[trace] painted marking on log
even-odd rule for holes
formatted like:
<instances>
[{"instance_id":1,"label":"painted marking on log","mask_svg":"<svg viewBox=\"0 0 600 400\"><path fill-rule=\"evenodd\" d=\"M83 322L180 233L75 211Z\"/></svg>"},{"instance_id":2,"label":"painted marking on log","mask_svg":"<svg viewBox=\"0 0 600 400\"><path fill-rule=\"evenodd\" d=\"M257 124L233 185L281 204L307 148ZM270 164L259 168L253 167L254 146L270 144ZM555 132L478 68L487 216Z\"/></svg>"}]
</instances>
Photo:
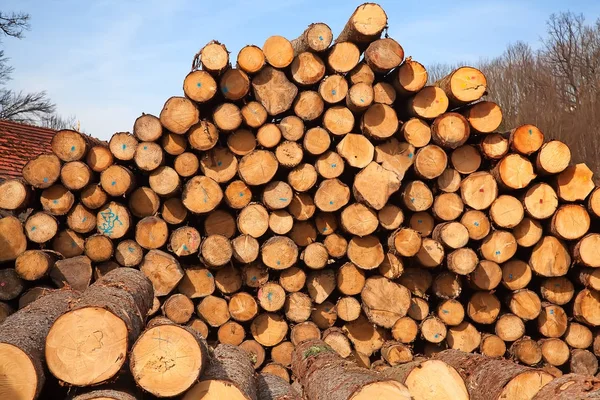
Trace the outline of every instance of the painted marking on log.
<instances>
[{"instance_id":1,"label":"painted marking on log","mask_svg":"<svg viewBox=\"0 0 600 400\"><path fill-rule=\"evenodd\" d=\"M240 192L239 195L241 197L245 196L244 195L244 193Z\"/></svg>"},{"instance_id":2,"label":"painted marking on log","mask_svg":"<svg viewBox=\"0 0 600 400\"><path fill-rule=\"evenodd\" d=\"M272 299L273 295L270 291L267 295L267 298L269 302L272 302Z\"/></svg>"},{"instance_id":3,"label":"painted marking on log","mask_svg":"<svg viewBox=\"0 0 600 400\"><path fill-rule=\"evenodd\" d=\"M494 253L497 255L500 255L501 253L502 252L498 250Z\"/></svg>"},{"instance_id":4,"label":"painted marking on log","mask_svg":"<svg viewBox=\"0 0 600 400\"><path fill-rule=\"evenodd\" d=\"M3 287L7 284L5 282L1 282L0 285L2 287Z\"/></svg>"},{"instance_id":5,"label":"painted marking on log","mask_svg":"<svg viewBox=\"0 0 600 400\"><path fill-rule=\"evenodd\" d=\"M533 134L532 129L529 129L528 132L530 136Z\"/></svg>"},{"instance_id":6,"label":"painted marking on log","mask_svg":"<svg viewBox=\"0 0 600 400\"><path fill-rule=\"evenodd\" d=\"M328 203L331 205L335 204L334 203L334 201L332 200Z\"/></svg>"},{"instance_id":7,"label":"painted marking on log","mask_svg":"<svg viewBox=\"0 0 600 400\"><path fill-rule=\"evenodd\" d=\"M200 82L198 82L197 85L198 88L202 87L202 83Z\"/></svg>"},{"instance_id":8,"label":"painted marking on log","mask_svg":"<svg viewBox=\"0 0 600 400\"><path fill-rule=\"evenodd\" d=\"M133 247L128 247L129 252L133 253L135 250Z\"/></svg>"},{"instance_id":9,"label":"painted marking on log","mask_svg":"<svg viewBox=\"0 0 600 400\"><path fill-rule=\"evenodd\" d=\"M212 278L213 276L211 272L208 272L206 273L207 277Z\"/></svg>"},{"instance_id":10,"label":"painted marking on log","mask_svg":"<svg viewBox=\"0 0 600 400\"><path fill-rule=\"evenodd\" d=\"M58 204L58 200L56 198L54 201L53 199L53 204Z\"/></svg>"},{"instance_id":11,"label":"painted marking on log","mask_svg":"<svg viewBox=\"0 0 600 400\"><path fill-rule=\"evenodd\" d=\"M331 164L332 169L333 168L336 168L338 166L336 165L338 164L335 163Z\"/></svg>"},{"instance_id":12,"label":"painted marking on log","mask_svg":"<svg viewBox=\"0 0 600 400\"><path fill-rule=\"evenodd\" d=\"M480 191L478 192L483 193L484 191L484 189L482 188L478 190Z\"/></svg>"},{"instance_id":13,"label":"painted marking on log","mask_svg":"<svg viewBox=\"0 0 600 400\"><path fill-rule=\"evenodd\" d=\"M122 148L124 151L127 147L127 145L126 144L122 144Z\"/></svg>"},{"instance_id":14,"label":"painted marking on log","mask_svg":"<svg viewBox=\"0 0 600 400\"><path fill-rule=\"evenodd\" d=\"M513 274L509 274L509 279L513 279Z\"/></svg>"},{"instance_id":15,"label":"painted marking on log","mask_svg":"<svg viewBox=\"0 0 600 400\"><path fill-rule=\"evenodd\" d=\"M437 332L434 336L435 339L436 337L436 340L439 336L439 335Z\"/></svg>"},{"instance_id":16,"label":"painted marking on log","mask_svg":"<svg viewBox=\"0 0 600 400\"><path fill-rule=\"evenodd\" d=\"M225 85L222 89L222 91L224 94L228 93L229 90L228 89Z\"/></svg>"},{"instance_id":17,"label":"painted marking on log","mask_svg":"<svg viewBox=\"0 0 600 400\"><path fill-rule=\"evenodd\" d=\"M480 223L479 225L479 222L475 221L473 224L474 226L479 227Z\"/></svg>"},{"instance_id":18,"label":"painted marking on log","mask_svg":"<svg viewBox=\"0 0 600 400\"><path fill-rule=\"evenodd\" d=\"M118 222L122 227L123 223L119 220L119 216L114 213L111 208L107 208L105 211L101 211L100 214L104 222L98 227L101 232L109 236L113 234L116 222Z\"/></svg>"},{"instance_id":19,"label":"painted marking on log","mask_svg":"<svg viewBox=\"0 0 600 400\"><path fill-rule=\"evenodd\" d=\"M279 198L280 201L285 202L289 199L286 198Z\"/></svg>"},{"instance_id":20,"label":"painted marking on log","mask_svg":"<svg viewBox=\"0 0 600 400\"><path fill-rule=\"evenodd\" d=\"M543 203L543 199L540 199L539 202L541 205Z\"/></svg>"},{"instance_id":21,"label":"painted marking on log","mask_svg":"<svg viewBox=\"0 0 600 400\"><path fill-rule=\"evenodd\" d=\"M143 149L146 150L149 148L146 146L144 146Z\"/></svg>"},{"instance_id":22,"label":"painted marking on log","mask_svg":"<svg viewBox=\"0 0 600 400\"><path fill-rule=\"evenodd\" d=\"M415 201L415 199L414 198L410 198L411 203L414 203Z\"/></svg>"},{"instance_id":23,"label":"painted marking on log","mask_svg":"<svg viewBox=\"0 0 600 400\"><path fill-rule=\"evenodd\" d=\"M217 164L219 166L223 165L222 164L222 161L218 161Z\"/></svg>"},{"instance_id":24,"label":"painted marking on log","mask_svg":"<svg viewBox=\"0 0 600 400\"><path fill-rule=\"evenodd\" d=\"M420 218L418 221L417 219L417 223L420 224L423 222Z\"/></svg>"},{"instance_id":25,"label":"painted marking on log","mask_svg":"<svg viewBox=\"0 0 600 400\"><path fill-rule=\"evenodd\" d=\"M360 102L363 103L365 102L363 98L360 98Z\"/></svg>"},{"instance_id":26,"label":"painted marking on log","mask_svg":"<svg viewBox=\"0 0 600 400\"><path fill-rule=\"evenodd\" d=\"M444 309L441 311L445 314L448 314L449 312L449 311Z\"/></svg>"},{"instance_id":27,"label":"painted marking on log","mask_svg":"<svg viewBox=\"0 0 600 400\"><path fill-rule=\"evenodd\" d=\"M321 36L318 37L320 41L323 41L324 40L323 36L319 35Z\"/></svg>"},{"instance_id":28,"label":"painted marking on log","mask_svg":"<svg viewBox=\"0 0 600 400\"><path fill-rule=\"evenodd\" d=\"M326 227L325 227L321 230L324 232L326 232L328 228Z\"/></svg>"},{"instance_id":29,"label":"painted marking on log","mask_svg":"<svg viewBox=\"0 0 600 400\"><path fill-rule=\"evenodd\" d=\"M280 260L277 260L276 263L278 265L282 264L281 263Z\"/></svg>"},{"instance_id":30,"label":"painted marking on log","mask_svg":"<svg viewBox=\"0 0 600 400\"><path fill-rule=\"evenodd\" d=\"M112 181L111 184L111 186L115 186L116 185L116 181Z\"/></svg>"},{"instance_id":31,"label":"painted marking on log","mask_svg":"<svg viewBox=\"0 0 600 400\"><path fill-rule=\"evenodd\" d=\"M549 310L550 315L551 314L554 314L554 310L550 309L552 310Z\"/></svg>"},{"instance_id":32,"label":"painted marking on log","mask_svg":"<svg viewBox=\"0 0 600 400\"><path fill-rule=\"evenodd\" d=\"M87 219L88 218L84 216L82 220L82 222L85 222Z\"/></svg>"},{"instance_id":33,"label":"painted marking on log","mask_svg":"<svg viewBox=\"0 0 600 400\"><path fill-rule=\"evenodd\" d=\"M332 95L336 95L336 93L337 93L335 89L332 89L331 93Z\"/></svg>"},{"instance_id":34,"label":"painted marking on log","mask_svg":"<svg viewBox=\"0 0 600 400\"><path fill-rule=\"evenodd\" d=\"M77 246L77 244L73 239L71 242L71 247L73 248Z\"/></svg>"},{"instance_id":35,"label":"painted marking on log","mask_svg":"<svg viewBox=\"0 0 600 400\"><path fill-rule=\"evenodd\" d=\"M409 153L408 156L409 159L413 157L413 153Z\"/></svg>"},{"instance_id":36,"label":"painted marking on log","mask_svg":"<svg viewBox=\"0 0 600 400\"><path fill-rule=\"evenodd\" d=\"M72 146L71 148L71 152L74 152L76 150L76 146Z\"/></svg>"},{"instance_id":37,"label":"painted marking on log","mask_svg":"<svg viewBox=\"0 0 600 400\"><path fill-rule=\"evenodd\" d=\"M32 226L30 230L32 232L36 230L36 226Z\"/></svg>"},{"instance_id":38,"label":"painted marking on log","mask_svg":"<svg viewBox=\"0 0 600 400\"><path fill-rule=\"evenodd\" d=\"M251 278L251 282L252 280L253 282L257 280L258 279L254 276L252 276Z\"/></svg>"},{"instance_id":39,"label":"painted marking on log","mask_svg":"<svg viewBox=\"0 0 600 400\"><path fill-rule=\"evenodd\" d=\"M44 183L47 183L48 182L48 178L46 177L44 177L43 180Z\"/></svg>"},{"instance_id":40,"label":"painted marking on log","mask_svg":"<svg viewBox=\"0 0 600 400\"><path fill-rule=\"evenodd\" d=\"M182 247L184 251L188 251L188 247L184 244Z\"/></svg>"}]
</instances>

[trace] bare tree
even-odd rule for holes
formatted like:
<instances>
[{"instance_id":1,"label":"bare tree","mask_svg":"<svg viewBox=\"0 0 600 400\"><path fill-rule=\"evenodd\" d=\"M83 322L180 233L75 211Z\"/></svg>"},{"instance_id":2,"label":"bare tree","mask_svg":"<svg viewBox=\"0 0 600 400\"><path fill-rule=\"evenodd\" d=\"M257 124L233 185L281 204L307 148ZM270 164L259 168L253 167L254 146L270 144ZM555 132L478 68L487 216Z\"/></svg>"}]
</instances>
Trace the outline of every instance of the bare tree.
<instances>
[{"instance_id":1,"label":"bare tree","mask_svg":"<svg viewBox=\"0 0 600 400\"><path fill-rule=\"evenodd\" d=\"M38 123L42 118L47 117L55 112L55 105L50 101L45 91L30 93L16 92L5 87L8 80L10 80L13 69L8 63L8 59L5 55L3 50L0 50L0 119L8 119L20 122L34 123ZM29 30L30 15L23 13L4 13L0 11L0 44L2 37L10 37L20 39L24 37L24 31Z\"/></svg>"},{"instance_id":2,"label":"bare tree","mask_svg":"<svg viewBox=\"0 0 600 400\"><path fill-rule=\"evenodd\" d=\"M75 116L71 116L66 118L60 116L56 114L51 115L42 117L39 122L39 126L55 130L68 129L76 130L80 130L78 126L78 122Z\"/></svg>"}]
</instances>

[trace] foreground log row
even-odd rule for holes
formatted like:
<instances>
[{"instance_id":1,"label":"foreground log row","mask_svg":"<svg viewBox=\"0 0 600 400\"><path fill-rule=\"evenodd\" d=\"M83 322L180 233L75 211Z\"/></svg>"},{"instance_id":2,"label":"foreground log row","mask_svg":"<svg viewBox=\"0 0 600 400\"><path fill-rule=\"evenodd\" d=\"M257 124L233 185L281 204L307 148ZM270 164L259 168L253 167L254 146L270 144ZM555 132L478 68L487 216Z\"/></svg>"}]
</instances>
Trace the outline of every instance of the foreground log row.
<instances>
[{"instance_id":1,"label":"foreground log row","mask_svg":"<svg viewBox=\"0 0 600 400\"><path fill-rule=\"evenodd\" d=\"M16 362L7 385L23 398L35 398L44 387L44 361L53 377L69 387L105 385L115 399L136 395L109 384L124 373L143 391L157 397L214 395L255 399L268 392L275 398L293 398L288 386L270 380L273 374L290 383L295 376L308 399L322 397L324 387L345 379L354 382L338 398L369 398L377 395L425 397L427 375L439 375L464 384L440 384L447 398L478 398L474 390L500 369L503 377L484 391L495 398L509 398L524 384L534 392L554 376L564 373L595 375L598 371L600 310L600 193L586 164L572 165L568 145L548 138L535 125L502 128L501 108L486 98L487 77L473 67L462 67L429 86L426 69L391 38L380 38L388 19L380 6L370 3L358 7L336 40L326 24L311 24L295 41L272 35L261 47L245 46L233 61L225 45L214 40L201 49L183 83L184 95L169 98L158 116L143 114L134 122L132 132L117 132L106 145L94 143L76 131L58 131L50 152L27 162L21 180L0 181L0 320L6 319L6 339L0 340L0 352ZM500 361L459 354L444 349L515 359L521 366ZM30 338L36 345L18 342L31 326L38 326ZM390 384L378 373L391 367L397 375ZM236 355L238 351L237 346L250 356L250 371ZM235 379L208 360L215 360L235 372ZM325 349L322 361L297 354L320 354ZM40 298L50 309L32 307ZM85 392L81 398L109 397ZM22 379L37 383L21 388ZM446 357L423 360L442 352Z\"/></svg>"}]
</instances>

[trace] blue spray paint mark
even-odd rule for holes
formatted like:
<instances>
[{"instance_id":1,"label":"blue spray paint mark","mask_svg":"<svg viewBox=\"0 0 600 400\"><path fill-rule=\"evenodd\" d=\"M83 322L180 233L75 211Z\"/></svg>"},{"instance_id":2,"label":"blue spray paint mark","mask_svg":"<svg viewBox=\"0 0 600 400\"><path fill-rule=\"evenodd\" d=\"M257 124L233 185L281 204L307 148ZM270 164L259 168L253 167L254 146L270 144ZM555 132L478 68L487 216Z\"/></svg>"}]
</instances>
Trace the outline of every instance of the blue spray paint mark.
<instances>
[{"instance_id":1,"label":"blue spray paint mark","mask_svg":"<svg viewBox=\"0 0 600 400\"><path fill-rule=\"evenodd\" d=\"M122 227L123 223L119 219L119 217L113 212L112 212L111 208L107 208L105 211L101 211L100 214L104 222L99 226L99 230L103 233L110 236L113 233L115 225L118 222Z\"/></svg>"},{"instance_id":2,"label":"blue spray paint mark","mask_svg":"<svg viewBox=\"0 0 600 400\"><path fill-rule=\"evenodd\" d=\"M434 336L434 338L438 338L439 336L440 335L436 333Z\"/></svg>"},{"instance_id":3,"label":"blue spray paint mark","mask_svg":"<svg viewBox=\"0 0 600 400\"><path fill-rule=\"evenodd\" d=\"M122 148L124 151L127 147L127 145L126 144L122 144Z\"/></svg>"},{"instance_id":4,"label":"blue spray paint mark","mask_svg":"<svg viewBox=\"0 0 600 400\"><path fill-rule=\"evenodd\" d=\"M43 177L43 182L46 183L48 182L48 178L46 176L44 179Z\"/></svg>"},{"instance_id":5,"label":"blue spray paint mark","mask_svg":"<svg viewBox=\"0 0 600 400\"><path fill-rule=\"evenodd\" d=\"M509 279L513 279L513 274L509 274Z\"/></svg>"},{"instance_id":6,"label":"blue spray paint mark","mask_svg":"<svg viewBox=\"0 0 600 400\"><path fill-rule=\"evenodd\" d=\"M87 217L83 217L82 222L85 222L87 219Z\"/></svg>"},{"instance_id":7,"label":"blue spray paint mark","mask_svg":"<svg viewBox=\"0 0 600 400\"><path fill-rule=\"evenodd\" d=\"M331 205L335 204L334 203L334 201L332 200L328 203Z\"/></svg>"},{"instance_id":8,"label":"blue spray paint mark","mask_svg":"<svg viewBox=\"0 0 600 400\"><path fill-rule=\"evenodd\" d=\"M32 226L34 227L31 227L30 231L32 232L36 230L36 226Z\"/></svg>"},{"instance_id":9,"label":"blue spray paint mark","mask_svg":"<svg viewBox=\"0 0 600 400\"><path fill-rule=\"evenodd\" d=\"M271 292L270 291L267 295L267 298L269 302L272 302L272 298L273 296Z\"/></svg>"},{"instance_id":10,"label":"blue spray paint mark","mask_svg":"<svg viewBox=\"0 0 600 400\"><path fill-rule=\"evenodd\" d=\"M280 260L278 260L276 261L277 265L280 265L281 264Z\"/></svg>"},{"instance_id":11,"label":"blue spray paint mark","mask_svg":"<svg viewBox=\"0 0 600 400\"><path fill-rule=\"evenodd\" d=\"M333 168L336 168L337 164L335 163L331 164L332 169Z\"/></svg>"},{"instance_id":12,"label":"blue spray paint mark","mask_svg":"<svg viewBox=\"0 0 600 400\"><path fill-rule=\"evenodd\" d=\"M111 184L113 186L117 185L116 184L116 181L112 181Z\"/></svg>"},{"instance_id":13,"label":"blue spray paint mark","mask_svg":"<svg viewBox=\"0 0 600 400\"><path fill-rule=\"evenodd\" d=\"M532 133L532 129L529 129L528 133L530 134L528 135L532 135L533 131Z\"/></svg>"},{"instance_id":14,"label":"blue spray paint mark","mask_svg":"<svg viewBox=\"0 0 600 400\"><path fill-rule=\"evenodd\" d=\"M241 191L239 194L240 197L243 197L244 195Z\"/></svg>"},{"instance_id":15,"label":"blue spray paint mark","mask_svg":"<svg viewBox=\"0 0 600 400\"><path fill-rule=\"evenodd\" d=\"M218 161L217 164L219 166L223 165L222 164L222 161Z\"/></svg>"},{"instance_id":16,"label":"blue spray paint mark","mask_svg":"<svg viewBox=\"0 0 600 400\"><path fill-rule=\"evenodd\" d=\"M285 202L289 199L286 198L279 198L280 201Z\"/></svg>"},{"instance_id":17,"label":"blue spray paint mark","mask_svg":"<svg viewBox=\"0 0 600 400\"><path fill-rule=\"evenodd\" d=\"M53 204L58 204L58 200L53 200Z\"/></svg>"},{"instance_id":18,"label":"blue spray paint mark","mask_svg":"<svg viewBox=\"0 0 600 400\"><path fill-rule=\"evenodd\" d=\"M417 219L418 224L421 224L423 222L420 218L418 221Z\"/></svg>"},{"instance_id":19,"label":"blue spray paint mark","mask_svg":"<svg viewBox=\"0 0 600 400\"><path fill-rule=\"evenodd\" d=\"M360 100L361 103L364 103L364 99L362 97Z\"/></svg>"},{"instance_id":20,"label":"blue spray paint mark","mask_svg":"<svg viewBox=\"0 0 600 400\"><path fill-rule=\"evenodd\" d=\"M213 277L212 273L208 272L206 273L207 277L212 278Z\"/></svg>"},{"instance_id":21,"label":"blue spray paint mark","mask_svg":"<svg viewBox=\"0 0 600 400\"><path fill-rule=\"evenodd\" d=\"M331 91L332 95L336 95L336 93L337 93L335 89L334 89Z\"/></svg>"},{"instance_id":22,"label":"blue spray paint mark","mask_svg":"<svg viewBox=\"0 0 600 400\"><path fill-rule=\"evenodd\" d=\"M252 276L251 281L253 281L253 282L257 280L258 279L254 276Z\"/></svg>"},{"instance_id":23,"label":"blue spray paint mark","mask_svg":"<svg viewBox=\"0 0 600 400\"><path fill-rule=\"evenodd\" d=\"M500 255L501 253L502 252L498 250L494 253L497 255Z\"/></svg>"},{"instance_id":24,"label":"blue spray paint mark","mask_svg":"<svg viewBox=\"0 0 600 400\"><path fill-rule=\"evenodd\" d=\"M222 92L226 94L227 92L228 94L228 89L226 86L222 88Z\"/></svg>"},{"instance_id":25,"label":"blue spray paint mark","mask_svg":"<svg viewBox=\"0 0 600 400\"><path fill-rule=\"evenodd\" d=\"M77 246L77 243L73 240L72 239L71 246L73 248Z\"/></svg>"},{"instance_id":26,"label":"blue spray paint mark","mask_svg":"<svg viewBox=\"0 0 600 400\"><path fill-rule=\"evenodd\" d=\"M330 312L330 308L329 307L325 307L325 312Z\"/></svg>"},{"instance_id":27,"label":"blue spray paint mark","mask_svg":"<svg viewBox=\"0 0 600 400\"><path fill-rule=\"evenodd\" d=\"M414 203L415 199L414 198L410 198L410 202L413 203Z\"/></svg>"},{"instance_id":28,"label":"blue spray paint mark","mask_svg":"<svg viewBox=\"0 0 600 400\"><path fill-rule=\"evenodd\" d=\"M324 39L321 35L318 37L320 41L323 41Z\"/></svg>"},{"instance_id":29,"label":"blue spray paint mark","mask_svg":"<svg viewBox=\"0 0 600 400\"><path fill-rule=\"evenodd\" d=\"M449 311L444 309L441 311L445 314L448 314L449 312Z\"/></svg>"},{"instance_id":30,"label":"blue spray paint mark","mask_svg":"<svg viewBox=\"0 0 600 400\"><path fill-rule=\"evenodd\" d=\"M148 150L146 149L149 147L145 146L143 148L144 150Z\"/></svg>"},{"instance_id":31,"label":"blue spray paint mark","mask_svg":"<svg viewBox=\"0 0 600 400\"><path fill-rule=\"evenodd\" d=\"M135 250L133 247L130 247L128 248L129 252L133 253Z\"/></svg>"},{"instance_id":32,"label":"blue spray paint mark","mask_svg":"<svg viewBox=\"0 0 600 400\"><path fill-rule=\"evenodd\" d=\"M549 310L550 315L551 314L554 314L554 310Z\"/></svg>"},{"instance_id":33,"label":"blue spray paint mark","mask_svg":"<svg viewBox=\"0 0 600 400\"><path fill-rule=\"evenodd\" d=\"M328 228L326 227L325 227L321 230L324 232L326 232Z\"/></svg>"},{"instance_id":34,"label":"blue spray paint mark","mask_svg":"<svg viewBox=\"0 0 600 400\"><path fill-rule=\"evenodd\" d=\"M478 227L479 226L479 222L475 221L474 224L474 226Z\"/></svg>"},{"instance_id":35,"label":"blue spray paint mark","mask_svg":"<svg viewBox=\"0 0 600 400\"><path fill-rule=\"evenodd\" d=\"M71 152L75 151L76 147L74 146L71 147Z\"/></svg>"},{"instance_id":36,"label":"blue spray paint mark","mask_svg":"<svg viewBox=\"0 0 600 400\"><path fill-rule=\"evenodd\" d=\"M198 82L197 85L198 88L202 87L202 83L200 82Z\"/></svg>"},{"instance_id":37,"label":"blue spray paint mark","mask_svg":"<svg viewBox=\"0 0 600 400\"><path fill-rule=\"evenodd\" d=\"M188 251L188 247L184 244L183 246L183 250L186 251Z\"/></svg>"},{"instance_id":38,"label":"blue spray paint mark","mask_svg":"<svg viewBox=\"0 0 600 400\"><path fill-rule=\"evenodd\" d=\"M410 159L413 157L413 153L409 153L408 156L409 160Z\"/></svg>"}]
</instances>

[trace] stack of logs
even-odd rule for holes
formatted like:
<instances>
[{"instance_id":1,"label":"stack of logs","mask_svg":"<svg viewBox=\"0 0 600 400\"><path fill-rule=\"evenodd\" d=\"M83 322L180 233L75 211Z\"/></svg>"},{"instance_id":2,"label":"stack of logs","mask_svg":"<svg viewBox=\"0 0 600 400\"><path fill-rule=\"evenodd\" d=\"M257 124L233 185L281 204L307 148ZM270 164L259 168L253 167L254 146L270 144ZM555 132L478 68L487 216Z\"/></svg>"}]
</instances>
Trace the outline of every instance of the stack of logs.
<instances>
[{"instance_id":1,"label":"stack of logs","mask_svg":"<svg viewBox=\"0 0 600 400\"><path fill-rule=\"evenodd\" d=\"M572 165L568 145L549 139L533 124L501 132L502 110L486 97L486 77L476 68L462 67L429 86L426 68L405 55L398 41L382 36L388 18L379 5L368 3L358 7L335 42L330 28L323 23L311 24L297 40L270 36L261 48L247 45L238 54L235 68L225 45L213 40L201 49L183 83L184 96L168 98L159 116L143 114L135 121L132 132L116 132L107 145L91 145L86 136L68 129L56 133L51 152L27 162L22 179L0 182L0 321L0 357L12 360L0 368L8 383L0 382L0 393L31 399L42 393L45 361L51 374L67 386L86 387L112 381L127 365L137 386L157 397L177 396L192 388L187 399L213 391L218 398L257 398L254 374L234 365L234 387L218 377L226 370L218 365L240 362L235 345L249 353L254 368L290 381L290 370L299 378L309 399L317 399L322 387L307 388L305 382L318 364L300 365L312 356L337 357L342 369L356 372L358 388L384 378L356 371L356 365L382 371L391 366L424 363L414 355L433 356L447 348L494 357L509 356L533 370L538 383L563 373L594 375L598 370L600 310L600 193L586 164ZM429 375L456 376L434 363L413 379L407 366L398 381L413 387ZM405 387L390 383L363 390L366 399L380 392L401 397ZM442 351L439 361L459 368L469 355ZM489 359L472 356L472 368Z\"/></svg>"}]
</instances>

